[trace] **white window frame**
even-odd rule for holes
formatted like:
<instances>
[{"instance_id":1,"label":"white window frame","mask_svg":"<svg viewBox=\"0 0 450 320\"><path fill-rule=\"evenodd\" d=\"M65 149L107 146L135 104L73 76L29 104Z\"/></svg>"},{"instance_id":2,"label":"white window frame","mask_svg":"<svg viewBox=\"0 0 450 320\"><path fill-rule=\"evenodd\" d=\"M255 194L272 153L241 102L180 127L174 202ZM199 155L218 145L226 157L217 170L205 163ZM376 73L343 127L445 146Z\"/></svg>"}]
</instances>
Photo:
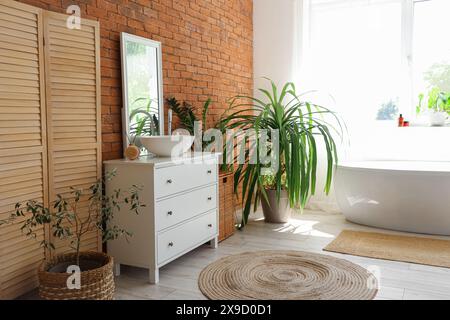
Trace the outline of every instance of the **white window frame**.
<instances>
[{"instance_id":1,"label":"white window frame","mask_svg":"<svg viewBox=\"0 0 450 320\"><path fill-rule=\"evenodd\" d=\"M402 5L401 23L402 27L401 52L403 69L405 82L403 85L402 91L400 94L400 105L403 113L405 113L409 118L416 117L415 104L413 76L413 50L414 28L414 6L417 3L433 0L400 0ZM302 73L303 66L309 55L310 30L311 0L298 0L301 4L299 5L297 14L300 21L298 27L300 31L297 40L299 44L299 73L296 80L299 80Z\"/></svg>"}]
</instances>

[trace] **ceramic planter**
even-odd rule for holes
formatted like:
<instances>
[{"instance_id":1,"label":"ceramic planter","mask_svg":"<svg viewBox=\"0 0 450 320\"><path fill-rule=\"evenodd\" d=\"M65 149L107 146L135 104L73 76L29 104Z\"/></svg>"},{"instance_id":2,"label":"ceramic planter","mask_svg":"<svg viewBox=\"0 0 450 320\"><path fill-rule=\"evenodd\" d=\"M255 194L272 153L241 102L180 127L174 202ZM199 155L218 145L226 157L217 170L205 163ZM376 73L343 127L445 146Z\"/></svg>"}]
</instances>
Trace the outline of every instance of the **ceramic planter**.
<instances>
[{"instance_id":1,"label":"ceramic planter","mask_svg":"<svg viewBox=\"0 0 450 320\"><path fill-rule=\"evenodd\" d=\"M266 222L271 223L286 223L290 220L292 209L290 208L288 196L286 189L281 191L280 200L277 199L276 190L272 190L266 189L268 199L267 200L262 195L261 202L264 216Z\"/></svg>"},{"instance_id":2,"label":"ceramic planter","mask_svg":"<svg viewBox=\"0 0 450 320\"><path fill-rule=\"evenodd\" d=\"M429 114L429 121L431 126L445 126L448 116L449 115L445 112L433 112Z\"/></svg>"}]
</instances>

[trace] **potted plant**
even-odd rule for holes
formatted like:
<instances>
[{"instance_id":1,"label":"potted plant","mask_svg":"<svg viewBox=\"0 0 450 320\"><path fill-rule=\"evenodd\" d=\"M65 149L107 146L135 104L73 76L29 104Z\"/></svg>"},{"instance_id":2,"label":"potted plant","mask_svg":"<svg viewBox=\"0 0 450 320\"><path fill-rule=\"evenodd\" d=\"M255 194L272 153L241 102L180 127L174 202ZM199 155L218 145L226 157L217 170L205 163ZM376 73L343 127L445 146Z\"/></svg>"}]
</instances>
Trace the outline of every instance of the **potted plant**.
<instances>
[{"instance_id":1,"label":"potted plant","mask_svg":"<svg viewBox=\"0 0 450 320\"><path fill-rule=\"evenodd\" d=\"M444 126L450 114L450 93L441 91L439 87L434 87L428 92L427 101L427 107L429 115L429 121L431 126ZM424 111L424 106L425 94L421 93L419 96L419 102L416 108L417 115Z\"/></svg>"},{"instance_id":2,"label":"potted plant","mask_svg":"<svg viewBox=\"0 0 450 320\"><path fill-rule=\"evenodd\" d=\"M165 99L170 108L175 114L179 120L179 127L187 130L193 137L195 134L195 122L200 121L196 115L195 111L195 107L185 101L180 103L176 98L173 97ZM209 97L204 104L201 111L202 117L202 129L205 130L206 128L206 119L208 112L209 107L211 103L211 99Z\"/></svg>"},{"instance_id":3,"label":"potted plant","mask_svg":"<svg viewBox=\"0 0 450 320\"><path fill-rule=\"evenodd\" d=\"M47 240L42 241L41 245L51 252L52 258L44 261L38 270L39 286L39 294L42 298L51 300L82 299L109 300L114 298L113 258L101 252L87 252L81 251L81 244L85 235L92 231L99 230L102 234L102 243L123 236L129 237L133 234L111 223L115 214L123 205L127 205L134 213L138 214L140 208L144 206L139 201L139 187L133 186L127 191L116 190L112 196L105 196L102 192L104 180L100 179L86 190L71 188L70 197L60 196L48 207L31 199L24 204L16 203L15 210L8 219L0 221L0 225L13 222L17 219L25 219L20 229L29 237L36 237L36 229L43 226L47 226L54 238L68 241L72 252L63 254L54 254L55 244ZM72 281L72 272L79 272L79 281ZM105 173L104 179L110 179L114 176L115 172Z\"/></svg>"},{"instance_id":4,"label":"potted plant","mask_svg":"<svg viewBox=\"0 0 450 320\"><path fill-rule=\"evenodd\" d=\"M262 176L262 185L268 197L261 197L261 203L265 220L265 222L274 223L287 223L291 216L292 210L289 204L289 198L286 189L286 172L285 168L281 168L281 190L279 198L277 196L277 186L276 173L267 174Z\"/></svg>"},{"instance_id":5,"label":"potted plant","mask_svg":"<svg viewBox=\"0 0 450 320\"><path fill-rule=\"evenodd\" d=\"M196 114L196 108L190 104L184 101L185 102L180 103L176 98L173 97L165 99L169 107L175 114L179 120L179 127L188 131L190 135L194 136L199 133L196 132L196 128L195 123L201 123L201 129L203 134L209 129L207 123L208 111L212 101L211 98L208 98L203 105L201 109L201 119L198 118ZM226 164L225 160L227 156L226 146L225 145L221 151L223 160L220 169L222 173L228 172L232 172L232 167ZM223 125L223 121L219 121L215 123L210 128L218 129L224 134L226 129ZM196 137L196 139L200 138L201 140L202 150L205 150L208 145L211 141L204 141L202 136L200 137Z\"/></svg>"},{"instance_id":6,"label":"potted plant","mask_svg":"<svg viewBox=\"0 0 450 320\"><path fill-rule=\"evenodd\" d=\"M226 128L241 130L253 129L257 137L255 144L246 150L244 163L239 164L235 172L234 181L235 193L239 190L238 186L242 184L242 196L243 204L241 228L246 224L252 207L256 210L261 199L263 206L263 211L267 221L273 221L282 222L286 221L286 210L296 207L304 208L310 196L314 193L316 188L317 158L320 146L317 139L322 139L327 161L325 191L328 195L331 186L333 170L333 165L338 161L336 146L331 130L341 137L343 131L341 122L335 113L326 108L303 100L296 94L294 83L286 83L280 91L271 80L271 90L259 89L264 98L260 99L246 96L237 96L231 100L231 104L227 114L223 116L221 121ZM267 165L259 161L250 161L255 152L259 152L262 143L266 143L259 138L264 129L268 136L268 143L277 143L277 147L267 148L269 157L277 160L279 164L275 171L268 171ZM338 129L333 127L323 116L328 116L335 121ZM271 132L278 132L279 144L274 137Z\"/></svg>"}]
</instances>

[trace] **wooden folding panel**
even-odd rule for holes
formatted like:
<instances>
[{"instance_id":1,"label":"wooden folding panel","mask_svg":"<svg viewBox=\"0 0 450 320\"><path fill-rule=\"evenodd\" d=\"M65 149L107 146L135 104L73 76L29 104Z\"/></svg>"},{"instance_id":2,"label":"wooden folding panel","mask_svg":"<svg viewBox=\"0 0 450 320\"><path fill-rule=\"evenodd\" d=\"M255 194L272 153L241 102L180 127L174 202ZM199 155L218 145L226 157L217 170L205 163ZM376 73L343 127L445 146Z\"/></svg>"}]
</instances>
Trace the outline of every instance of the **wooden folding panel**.
<instances>
[{"instance_id":1,"label":"wooden folding panel","mask_svg":"<svg viewBox=\"0 0 450 320\"><path fill-rule=\"evenodd\" d=\"M49 200L54 200L57 194L70 196L70 187L86 189L101 176L101 151L100 76L99 22L82 19L81 24L81 29L71 29L67 27L67 15L48 12L44 12L44 36L47 108L49 173ZM101 250L101 239L98 231L94 231L84 236L82 243L82 250ZM69 251L68 243L55 240L58 253ZM88 202L85 198L79 206L83 217L87 217L87 208Z\"/></svg>"},{"instance_id":2,"label":"wooden folding panel","mask_svg":"<svg viewBox=\"0 0 450 320\"><path fill-rule=\"evenodd\" d=\"M25 202L32 199L47 204L47 164L45 100L43 62L43 42L42 11L37 8L11 1L1 1L0 6L0 219L5 219L12 213L16 202ZM44 238L44 228L37 228L37 239L29 239L19 230L23 219L12 224L0 226L0 299L9 299L14 298L36 287L38 266L45 257L45 251L39 244Z\"/></svg>"}]
</instances>

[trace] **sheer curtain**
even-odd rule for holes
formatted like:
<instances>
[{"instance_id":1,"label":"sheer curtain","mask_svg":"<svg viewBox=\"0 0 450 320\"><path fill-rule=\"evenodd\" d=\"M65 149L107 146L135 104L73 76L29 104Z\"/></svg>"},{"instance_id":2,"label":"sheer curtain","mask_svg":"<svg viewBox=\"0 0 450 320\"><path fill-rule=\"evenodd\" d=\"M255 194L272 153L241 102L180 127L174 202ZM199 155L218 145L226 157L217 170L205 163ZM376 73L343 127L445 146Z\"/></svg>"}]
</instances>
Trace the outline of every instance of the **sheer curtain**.
<instances>
[{"instance_id":1,"label":"sheer curtain","mask_svg":"<svg viewBox=\"0 0 450 320\"><path fill-rule=\"evenodd\" d=\"M380 106L391 101L396 104L400 104L402 88L400 87L402 75L401 32L401 0L303 0L303 10L297 13L302 14L302 35L301 68L298 77L299 86L303 92L313 91L306 96L317 103L324 105L337 112L344 120L347 126L352 148L351 152L345 143L340 145L340 158L347 158L350 152L353 157L362 152L358 146L360 144L364 145L364 137L371 136L378 130L375 119ZM328 212L339 212L333 190L327 197L319 187L316 195L311 198L308 207ZM325 155L321 154L319 158L318 180L319 186L323 185L325 168Z\"/></svg>"},{"instance_id":2,"label":"sheer curtain","mask_svg":"<svg viewBox=\"0 0 450 320\"><path fill-rule=\"evenodd\" d=\"M304 0L303 10L297 12L302 15L302 35L301 68L298 76L299 88L305 92L313 91L306 96L315 102L326 106L338 112L348 126L348 137L351 142L351 147L345 143L340 146L340 158L364 158L375 149L367 148L368 140L377 138L384 130L376 120L380 109L386 105L393 105L399 110L404 106L408 88L403 80L407 75L406 65L402 58L402 0ZM311 198L308 206L312 209L318 209L328 212L339 212L333 190L327 197L319 188L316 195ZM324 153L319 157L319 187L324 183ZM405 109L403 113L407 114L409 110Z\"/></svg>"},{"instance_id":3,"label":"sheer curtain","mask_svg":"<svg viewBox=\"0 0 450 320\"><path fill-rule=\"evenodd\" d=\"M444 58L450 59L449 42L444 40L448 38L448 20L442 16L450 7L450 0L430 0L424 1L402 0L303 0L302 10L298 10L301 33L301 50L297 53L301 61L301 67L296 78L301 92L313 91L305 97L340 113L348 128L349 145L345 144L340 146L340 159L416 160L437 161L450 161L450 149L444 146L450 138L450 128L396 128L396 120L401 112L407 120L414 120L417 94L417 87L424 88L426 84L422 81L426 68L439 62L444 66L448 66ZM338 211L333 194L327 197L322 193L317 193L310 201L311 207L329 212ZM318 181L323 183L322 175Z\"/></svg>"},{"instance_id":4,"label":"sheer curtain","mask_svg":"<svg viewBox=\"0 0 450 320\"><path fill-rule=\"evenodd\" d=\"M305 90L318 90L317 98L323 98L325 94L332 96L335 102L335 107L346 121L351 130L363 130L375 126L378 112L385 105L391 103L400 108L408 103L404 99L408 81L404 81L407 70L402 57L402 0L305 0L306 7L305 14L306 23L304 33L303 67L300 74L300 81ZM407 107L403 113L410 113Z\"/></svg>"},{"instance_id":5,"label":"sheer curtain","mask_svg":"<svg viewBox=\"0 0 450 320\"><path fill-rule=\"evenodd\" d=\"M396 128L396 121L400 113L408 120L417 123L425 121L415 116L419 93L426 93L433 87L439 86L442 91L450 91L450 42L447 41L450 24L444 16L450 9L450 0L303 0L302 20L302 50L297 53L302 63L297 77L301 91L316 90L309 98L328 106L340 114L348 126L351 145L348 155L354 158L417 160L448 160L449 153L443 155L441 151L442 146L432 138L437 135L430 130L409 131L410 138L405 140L404 133Z\"/></svg>"}]
</instances>

